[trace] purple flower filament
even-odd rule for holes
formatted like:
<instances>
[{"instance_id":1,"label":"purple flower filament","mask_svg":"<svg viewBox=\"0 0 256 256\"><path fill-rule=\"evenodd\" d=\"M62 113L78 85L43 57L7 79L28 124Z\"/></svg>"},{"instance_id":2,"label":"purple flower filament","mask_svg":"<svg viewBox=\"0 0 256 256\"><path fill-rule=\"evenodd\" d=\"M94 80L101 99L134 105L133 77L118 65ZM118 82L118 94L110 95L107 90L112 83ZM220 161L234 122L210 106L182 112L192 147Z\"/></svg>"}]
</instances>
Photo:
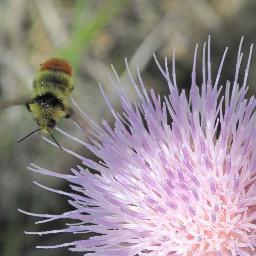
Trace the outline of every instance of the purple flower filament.
<instances>
[{"instance_id":1,"label":"purple flower filament","mask_svg":"<svg viewBox=\"0 0 256 256\"><path fill-rule=\"evenodd\" d=\"M251 256L256 254L256 150L255 130L256 116L255 112L256 102L254 97L246 99L248 73L252 51L251 47L242 85L238 86L238 78L243 55L242 50L242 39L239 48L234 78L232 82L227 81L226 86L219 86L219 81L227 50L223 54L216 78L211 78L210 39L203 45L202 70L202 85L199 89L196 83L196 68L197 46L195 52L192 73L192 80L189 98L187 98L184 91L179 92L177 85L175 72L175 56L173 59L171 75L166 58L163 68L155 56L155 61L171 92L162 99L152 90L148 94L138 70L139 85L134 81L127 66L131 83L138 95L139 101L133 105L122 90L118 75L112 81L117 88L124 114L123 116L115 112L101 88L105 99L115 119L114 128L104 121L102 127L92 122L97 140L90 144L73 137L58 128L60 132L91 150L102 162L95 162L70 150L64 150L79 158L82 164L72 171L69 176L49 171L34 165L29 168L33 171L47 175L64 179L70 183L74 193L69 193L38 185L46 189L69 197L69 203L75 207L73 211L57 215L25 213L45 219L38 222L41 223L62 219L77 220L77 225L68 225L66 229L41 232L26 232L40 235L54 233L88 233L93 232L100 234L87 239L65 243L60 245L38 246L40 248L50 248L67 247L72 251L89 252L93 255L144 256L215 256L219 255L228 256L246 255ZM98 171L100 175L90 173L86 167Z\"/></svg>"}]
</instances>

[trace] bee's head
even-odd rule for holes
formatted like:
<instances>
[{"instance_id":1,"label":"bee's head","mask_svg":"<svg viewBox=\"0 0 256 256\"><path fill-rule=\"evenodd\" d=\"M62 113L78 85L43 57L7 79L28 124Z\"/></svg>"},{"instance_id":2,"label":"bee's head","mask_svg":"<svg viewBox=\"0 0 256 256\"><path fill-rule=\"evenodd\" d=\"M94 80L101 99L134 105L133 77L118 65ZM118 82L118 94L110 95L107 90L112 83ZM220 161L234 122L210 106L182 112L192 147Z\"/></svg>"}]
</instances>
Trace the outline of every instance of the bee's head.
<instances>
[{"instance_id":1,"label":"bee's head","mask_svg":"<svg viewBox=\"0 0 256 256\"><path fill-rule=\"evenodd\" d=\"M41 117L36 118L37 123L39 127L39 128L33 131L18 141L17 143L19 143L33 134L38 131L41 131L46 133L50 135L54 141L58 146L59 148L63 150L59 143L58 142L53 135L51 131L56 127L56 121L55 119L43 116L39 116Z\"/></svg>"},{"instance_id":2,"label":"bee's head","mask_svg":"<svg viewBox=\"0 0 256 256\"><path fill-rule=\"evenodd\" d=\"M42 118L37 118L36 120L38 125L39 125L40 130L46 133L50 133L48 132L55 128L56 124L56 120L52 118L46 118L40 117Z\"/></svg>"},{"instance_id":3,"label":"bee's head","mask_svg":"<svg viewBox=\"0 0 256 256\"><path fill-rule=\"evenodd\" d=\"M47 123L47 127L48 129L52 129L55 128L56 124L56 121L52 118L50 118Z\"/></svg>"}]
</instances>

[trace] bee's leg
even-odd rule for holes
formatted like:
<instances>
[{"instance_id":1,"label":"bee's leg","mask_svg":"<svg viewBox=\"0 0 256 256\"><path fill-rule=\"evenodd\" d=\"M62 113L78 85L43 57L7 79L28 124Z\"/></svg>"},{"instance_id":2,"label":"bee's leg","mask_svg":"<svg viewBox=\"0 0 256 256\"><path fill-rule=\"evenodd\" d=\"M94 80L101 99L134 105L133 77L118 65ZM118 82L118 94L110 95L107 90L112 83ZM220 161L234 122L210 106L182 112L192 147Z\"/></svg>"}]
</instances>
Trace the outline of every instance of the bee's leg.
<instances>
[{"instance_id":1,"label":"bee's leg","mask_svg":"<svg viewBox=\"0 0 256 256\"><path fill-rule=\"evenodd\" d=\"M66 115L63 117L67 119L69 118L74 114L74 110L70 108L67 108L66 111Z\"/></svg>"},{"instance_id":2,"label":"bee's leg","mask_svg":"<svg viewBox=\"0 0 256 256\"><path fill-rule=\"evenodd\" d=\"M31 104L33 103L33 100L28 100L25 104L25 105L29 112L32 112L30 105Z\"/></svg>"}]
</instances>

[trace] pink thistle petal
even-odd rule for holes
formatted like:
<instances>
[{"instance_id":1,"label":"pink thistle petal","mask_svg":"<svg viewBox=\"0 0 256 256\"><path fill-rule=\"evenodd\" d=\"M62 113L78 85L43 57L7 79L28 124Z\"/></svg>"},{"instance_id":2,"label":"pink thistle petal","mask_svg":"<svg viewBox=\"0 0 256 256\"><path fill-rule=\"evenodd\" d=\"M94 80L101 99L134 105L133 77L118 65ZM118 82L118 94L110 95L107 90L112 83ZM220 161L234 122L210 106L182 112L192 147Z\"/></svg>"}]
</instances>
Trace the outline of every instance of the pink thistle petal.
<instances>
[{"instance_id":1,"label":"pink thistle petal","mask_svg":"<svg viewBox=\"0 0 256 256\"><path fill-rule=\"evenodd\" d=\"M239 46L234 78L232 82L227 81L225 86L218 85L227 52L226 47L218 69L216 79L211 76L210 38L203 46L202 69L202 82L197 87L196 64L198 46L196 46L193 64L191 89L187 98L184 90L179 91L176 80L175 61L175 53L173 54L172 73L169 72L167 58L163 67L154 56L157 65L171 92L162 99L153 90L147 91L137 66L138 84L132 77L126 59L125 62L131 83L139 98L139 102L132 104L120 86L122 82L113 68L115 78L110 78L117 91L123 110L123 114L116 113L100 84L100 90L115 120L113 128L105 120L100 127L93 121L75 104L82 116L92 124L91 133L94 137L89 144L57 128L59 132L88 149L102 161L96 162L65 148L65 151L80 159L83 165L99 173L93 174L81 166L71 170L72 174L66 175L60 174L32 165L30 169L38 173L64 179L69 182L72 192L65 192L35 183L42 188L69 197L68 201L76 210L56 215L46 214L37 214L21 211L26 214L42 218L37 224L62 219L78 220L78 224L69 224L65 229L27 233L40 235L67 232L72 234L79 233L87 234L93 232L98 234L87 239L59 245L40 247L45 248L69 247L70 251L89 252L93 255L168 256L235 256L240 255L251 256L256 254L256 157L255 144L256 101L254 97L246 100L247 81L252 52L251 46L242 84L239 88L238 81L242 59L242 39Z\"/></svg>"}]
</instances>

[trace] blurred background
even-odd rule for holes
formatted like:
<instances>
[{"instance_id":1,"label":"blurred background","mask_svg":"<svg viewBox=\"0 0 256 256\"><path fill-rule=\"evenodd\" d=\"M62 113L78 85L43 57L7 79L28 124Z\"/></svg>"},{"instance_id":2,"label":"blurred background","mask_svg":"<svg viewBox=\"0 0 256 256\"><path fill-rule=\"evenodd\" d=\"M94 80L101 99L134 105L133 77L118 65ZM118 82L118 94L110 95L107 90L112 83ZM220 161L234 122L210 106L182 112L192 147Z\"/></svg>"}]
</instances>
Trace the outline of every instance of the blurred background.
<instances>
[{"instance_id":1,"label":"blurred background","mask_svg":"<svg viewBox=\"0 0 256 256\"><path fill-rule=\"evenodd\" d=\"M75 72L75 88L73 97L85 111L99 123L102 118L112 121L98 86L98 82L102 84L113 105L118 109L118 100L108 76L112 63L123 80L123 84L130 96L131 100L136 100L133 92L127 83L124 58L128 58L133 74L137 63L140 67L147 88L155 88L162 96L168 91L151 56L154 51L162 62L166 55L171 61L173 49L176 48L176 71L180 87L187 89L190 85L192 61L195 44L199 43L200 50L208 35L212 36L212 53L213 75L215 75L225 46L230 47L221 81L233 78L237 51L241 35L245 36L244 44L245 58L248 54L250 43L255 42L256 36L256 1L252 0L115 0L17 0L0 0L0 172L0 256L46 256L74 255L64 249L46 250L35 249L36 245L56 244L71 241L73 237L58 235L38 237L24 234L24 230L31 231L53 229L63 227L59 222L48 225L33 225L36 219L19 213L17 208L40 213L61 213L70 209L65 198L43 190L33 185L33 181L37 180L46 185L60 189L69 189L64 181L46 177L30 172L26 168L31 162L61 173L69 173L70 169L78 164L78 160L42 140L40 132L19 144L15 142L37 127L32 114L27 111L24 105L25 100L31 96L32 81L40 63L53 56L65 58L73 65ZM89 157L94 156L56 131L54 133L60 144ZM84 135L74 125L71 119L60 121L59 127L83 139ZM252 94L255 87L255 60L253 58L249 83Z\"/></svg>"}]
</instances>

